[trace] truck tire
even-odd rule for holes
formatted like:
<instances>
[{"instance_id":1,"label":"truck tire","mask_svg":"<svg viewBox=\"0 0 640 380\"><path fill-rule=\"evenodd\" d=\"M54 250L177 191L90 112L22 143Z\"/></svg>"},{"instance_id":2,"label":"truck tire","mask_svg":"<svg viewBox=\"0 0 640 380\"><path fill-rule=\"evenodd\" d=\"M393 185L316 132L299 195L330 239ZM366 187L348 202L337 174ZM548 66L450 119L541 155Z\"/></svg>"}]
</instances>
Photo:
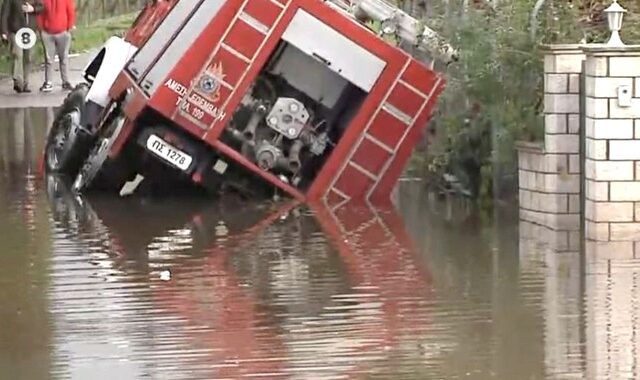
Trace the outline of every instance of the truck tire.
<instances>
[{"instance_id":1,"label":"truck tire","mask_svg":"<svg viewBox=\"0 0 640 380\"><path fill-rule=\"evenodd\" d=\"M90 86L83 83L78 85L68 95L65 99L55 118L47 136L45 150L45 163L47 171L51 173L58 173L68 175L72 177L77 173L90 147L91 135L81 124L82 116L85 105L85 97Z\"/></svg>"},{"instance_id":2,"label":"truck tire","mask_svg":"<svg viewBox=\"0 0 640 380\"><path fill-rule=\"evenodd\" d=\"M110 123L106 128L107 134L98 138L93 145L87 157L75 178L72 188L75 193L82 193L94 187L109 187L109 183L101 183L100 179L107 177L101 172L105 171L109 153L113 144L118 136L124 125L126 120L125 116L121 114L119 110L116 110L117 115L114 116Z\"/></svg>"}]
</instances>

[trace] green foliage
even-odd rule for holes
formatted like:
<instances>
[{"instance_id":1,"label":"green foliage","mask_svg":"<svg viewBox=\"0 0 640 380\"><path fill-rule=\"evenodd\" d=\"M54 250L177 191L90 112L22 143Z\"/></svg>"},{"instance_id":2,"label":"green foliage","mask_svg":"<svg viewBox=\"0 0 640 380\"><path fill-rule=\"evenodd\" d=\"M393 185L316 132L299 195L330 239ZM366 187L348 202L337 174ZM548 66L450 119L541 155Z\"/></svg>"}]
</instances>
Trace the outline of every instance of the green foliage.
<instances>
[{"instance_id":1,"label":"green foliage","mask_svg":"<svg viewBox=\"0 0 640 380\"><path fill-rule=\"evenodd\" d=\"M501 5L495 12L480 11L471 9L457 16L459 22L451 22L451 13L441 20L441 27L451 41L460 50L460 61L450 66L446 73L447 87L440 100L439 111L434 121L437 133L422 163L423 174L432 179L439 179L443 173L452 174L459 179L463 187L469 190L473 197L485 199L492 196L493 190L494 167L514 164L513 144L515 140L524 139L531 140L540 138L542 131L541 109L542 103L542 61L537 42L530 39L528 25L530 4L513 2Z\"/></svg>"},{"instance_id":2,"label":"green foliage","mask_svg":"<svg viewBox=\"0 0 640 380\"><path fill-rule=\"evenodd\" d=\"M509 0L495 3L495 9L485 4L481 7L448 3L447 8L439 10L442 15L438 20L429 19L429 25L443 33L460 52L460 61L446 69L447 87L441 98L434 124L436 135L427 151L415 163L432 186L455 191L443 178L443 174L452 174L459 181L458 188L467 190L472 197L485 204L490 204L496 189L505 173L514 175L517 170L514 143L519 140L540 140L543 133L543 57L539 47L545 43L576 43L586 36L578 22L578 9L569 2L546 1L537 18L535 39L530 28L534 1Z\"/></svg>"}]
</instances>

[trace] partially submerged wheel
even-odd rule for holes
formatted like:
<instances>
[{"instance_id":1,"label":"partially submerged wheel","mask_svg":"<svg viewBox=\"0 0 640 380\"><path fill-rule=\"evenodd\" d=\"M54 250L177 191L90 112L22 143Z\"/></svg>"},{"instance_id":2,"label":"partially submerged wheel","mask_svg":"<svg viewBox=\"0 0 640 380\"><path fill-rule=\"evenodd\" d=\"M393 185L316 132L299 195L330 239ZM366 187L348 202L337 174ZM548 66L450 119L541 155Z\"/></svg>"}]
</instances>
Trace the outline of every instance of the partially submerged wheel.
<instances>
[{"instance_id":1,"label":"partially submerged wheel","mask_svg":"<svg viewBox=\"0 0 640 380\"><path fill-rule=\"evenodd\" d=\"M72 177L77 173L90 147L91 135L81 124L82 116L85 105L85 98L89 88L87 84L79 84L65 99L54 120L47 137L45 149L45 163L47 171L51 173L59 173L68 175Z\"/></svg>"},{"instance_id":2,"label":"partially submerged wheel","mask_svg":"<svg viewBox=\"0 0 640 380\"><path fill-rule=\"evenodd\" d=\"M105 164L107 164L108 156L113 144L119 135L125 123L126 119L124 115L122 115L118 109L112 111L116 114L111 117L109 125L105 129L106 133L95 142L87 158L75 178L72 188L74 192L83 192L92 187L103 187L99 185L104 185L108 186L108 181L100 181L100 179L106 177L105 169Z\"/></svg>"}]
</instances>

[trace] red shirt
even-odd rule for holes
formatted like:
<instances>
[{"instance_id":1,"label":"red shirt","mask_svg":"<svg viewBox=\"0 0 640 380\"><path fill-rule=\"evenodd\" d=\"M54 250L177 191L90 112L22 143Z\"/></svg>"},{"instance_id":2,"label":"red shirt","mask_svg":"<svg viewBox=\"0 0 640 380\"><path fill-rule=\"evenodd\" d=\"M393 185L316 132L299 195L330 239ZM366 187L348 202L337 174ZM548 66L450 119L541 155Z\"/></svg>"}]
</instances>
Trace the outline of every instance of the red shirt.
<instances>
[{"instance_id":1,"label":"red shirt","mask_svg":"<svg viewBox=\"0 0 640 380\"><path fill-rule=\"evenodd\" d=\"M57 34L68 31L75 25L76 18L75 7L75 0L42 0L45 9L37 16L38 27L43 31L50 34Z\"/></svg>"}]
</instances>

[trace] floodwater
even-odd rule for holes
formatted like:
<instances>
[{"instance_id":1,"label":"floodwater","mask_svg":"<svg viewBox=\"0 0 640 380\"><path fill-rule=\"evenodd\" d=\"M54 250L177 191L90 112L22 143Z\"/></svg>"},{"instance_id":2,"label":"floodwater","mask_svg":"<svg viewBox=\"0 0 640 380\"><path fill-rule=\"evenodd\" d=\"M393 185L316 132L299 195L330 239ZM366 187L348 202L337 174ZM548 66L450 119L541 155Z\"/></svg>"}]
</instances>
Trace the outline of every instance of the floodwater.
<instances>
[{"instance_id":1,"label":"floodwater","mask_svg":"<svg viewBox=\"0 0 640 380\"><path fill-rule=\"evenodd\" d=\"M214 203L208 200L78 198L67 192L64 180L38 177L38 159L51 110L0 110L0 366L0 379L235 379L239 378L292 379L617 379L638 378L638 279L632 264L615 272L587 272L580 254L565 244L554 244L530 226L519 225L514 210L506 206L490 218L477 213L460 201L437 201L412 184L402 185L399 212L340 208L334 212L277 204Z\"/></svg>"}]
</instances>

